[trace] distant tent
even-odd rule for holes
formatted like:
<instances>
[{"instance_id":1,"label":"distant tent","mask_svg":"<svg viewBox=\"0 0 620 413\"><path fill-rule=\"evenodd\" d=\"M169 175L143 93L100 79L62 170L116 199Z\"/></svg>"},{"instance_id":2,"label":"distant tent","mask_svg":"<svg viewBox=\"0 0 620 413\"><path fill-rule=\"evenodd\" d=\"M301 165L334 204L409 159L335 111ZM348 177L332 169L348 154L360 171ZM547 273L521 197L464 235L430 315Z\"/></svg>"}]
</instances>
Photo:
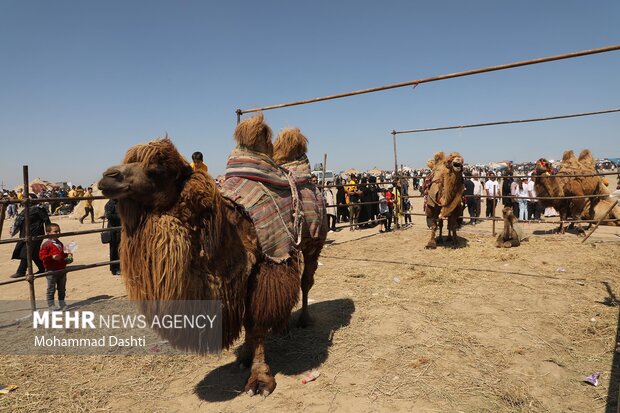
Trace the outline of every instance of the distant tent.
<instances>
[{"instance_id":1,"label":"distant tent","mask_svg":"<svg viewBox=\"0 0 620 413\"><path fill-rule=\"evenodd\" d=\"M384 171L376 167L372 168L373 169L368 170L368 174L375 176L378 176L382 174L383 172Z\"/></svg>"},{"instance_id":2,"label":"distant tent","mask_svg":"<svg viewBox=\"0 0 620 413\"><path fill-rule=\"evenodd\" d=\"M41 178L36 178L29 183L29 189L30 193L38 194L45 191L53 189L55 185L54 183L40 179ZM23 189L23 184L15 187L14 190Z\"/></svg>"},{"instance_id":3,"label":"distant tent","mask_svg":"<svg viewBox=\"0 0 620 413\"><path fill-rule=\"evenodd\" d=\"M361 173L362 172L357 169L353 168L349 168L343 172L343 174L349 176L347 175L355 174L357 174L356 175Z\"/></svg>"}]
</instances>

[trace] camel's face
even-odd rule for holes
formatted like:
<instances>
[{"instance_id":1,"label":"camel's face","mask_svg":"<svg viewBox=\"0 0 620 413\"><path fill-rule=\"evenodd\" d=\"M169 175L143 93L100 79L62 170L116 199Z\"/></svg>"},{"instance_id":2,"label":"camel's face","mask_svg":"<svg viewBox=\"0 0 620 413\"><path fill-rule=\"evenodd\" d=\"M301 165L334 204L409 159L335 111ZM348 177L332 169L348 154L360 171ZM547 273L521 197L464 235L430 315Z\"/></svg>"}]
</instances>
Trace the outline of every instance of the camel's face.
<instances>
[{"instance_id":1,"label":"camel's face","mask_svg":"<svg viewBox=\"0 0 620 413\"><path fill-rule=\"evenodd\" d=\"M462 172L463 168L464 159L460 156L456 156L450 160L449 161L449 168L458 173Z\"/></svg>"},{"instance_id":2,"label":"camel's face","mask_svg":"<svg viewBox=\"0 0 620 413\"><path fill-rule=\"evenodd\" d=\"M543 175L547 173L550 169L550 164L546 159L542 158L536 162L535 167L534 173L537 175Z\"/></svg>"},{"instance_id":3,"label":"camel's face","mask_svg":"<svg viewBox=\"0 0 620 413\"><path fill-rule=\"evenodd\" d=\"M175 202L186 179L192 172L191 168L176 150L170 141L166 139L152 142L146 145L139 145L129 150L123 164L111 167L106 170L98 184L104 195L121 201L127 199L132 200L156 209L167 207Z\"/></svg>"}]
</instances>

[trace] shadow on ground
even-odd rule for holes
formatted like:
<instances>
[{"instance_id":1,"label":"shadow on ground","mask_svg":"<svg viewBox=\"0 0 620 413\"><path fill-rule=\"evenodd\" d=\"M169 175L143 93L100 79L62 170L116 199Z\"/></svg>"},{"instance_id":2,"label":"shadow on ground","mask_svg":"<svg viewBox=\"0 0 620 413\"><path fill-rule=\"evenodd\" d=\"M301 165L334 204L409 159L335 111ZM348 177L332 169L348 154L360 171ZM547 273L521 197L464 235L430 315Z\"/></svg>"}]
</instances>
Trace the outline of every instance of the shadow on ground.
<instances>
[{"instance_id":1,"label":"shadow on ground","mask_svg":"<svg viewBox=\"0 0 620 413\"><path fill-rule=\"evenodd\" d=\"M334 332L343 327L348 325L355 310L354 302L349 299L338 299L313 304L308 307L313 320L312 325L306 329L296 328L291 328L287 335L269 338L266 343L267 349L267 360L274 376L278 373L286 375L297 375L318 367L327 359L329 347L331 346ZM236 361L217 368L209 373L195 386L194 391L199 399L212 402L229 400L241 393L249 374L249 369L241 370ZM291 326L295 323L299 315L300 309L291 316Z\"/></svg>"},{"instance_id":2,"label":"shadow on ground","mask_svg":"<svg viewBox=\"0 0 620 413\"><path fill-rule=\"evenodd\" d=\"M456 244L453 243L451 239L446 236L439 237L439 236L435 238L437 244L437 248L458 249L467 247L469 242L466 238L461 237L457 235L456 240Z\"/></svg>"}]
</instances>

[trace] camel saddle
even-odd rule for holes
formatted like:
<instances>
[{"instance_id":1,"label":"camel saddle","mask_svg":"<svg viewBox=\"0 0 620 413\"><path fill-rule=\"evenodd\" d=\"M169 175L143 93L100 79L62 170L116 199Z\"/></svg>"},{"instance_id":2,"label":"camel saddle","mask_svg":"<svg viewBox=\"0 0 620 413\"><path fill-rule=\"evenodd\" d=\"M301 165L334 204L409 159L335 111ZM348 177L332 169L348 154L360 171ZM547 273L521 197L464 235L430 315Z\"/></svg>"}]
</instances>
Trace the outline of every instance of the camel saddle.
<instances>
[{"instance_id":1,"label":"camel saddle","mask_svg":"<svg viewBox=\"0 0 620 413\"><path fill-rule=\"evenodd\" d=\"M318 239L321 235L321 231L326 212L325 205L322 193L311 181L312 176L310 166L310 162L305 154L298 159L281 165L291 173L295 182L299 195L304 221L308 224L303 226L303 236Z\"/></svg>"},{"instance_id":2,"label":"camel saddle","mask_svg":"<svg viewBox=\"0 0 620 413\"><path fill-rule=\"evenodd\" d=\"M423 186L423 192L425 195L425 206L427 205L431 207L437 206L441 207L442 205L441 201L443 193L443 187L441 179L435 179L435 174L431 172L430 174L426 176Z\"/></svg>"},{"instance_id":3,"label":"camel saddle","mask_svg":"<svg viewBox=\"0 0 620 413\"><path fill-rule=\"evenodd\" d=\"M277 165L267 156L261 153L242 148L235 148L229 157L225 174L225 179L220 190L223 196L238 205L253 222L261 249L266 258L276 263L283 263L296 254L301 234L300 222L303 217L296 193L292 191L291 186L295 187L294 183L288 172Z\"/></svg>"}]
</instances>

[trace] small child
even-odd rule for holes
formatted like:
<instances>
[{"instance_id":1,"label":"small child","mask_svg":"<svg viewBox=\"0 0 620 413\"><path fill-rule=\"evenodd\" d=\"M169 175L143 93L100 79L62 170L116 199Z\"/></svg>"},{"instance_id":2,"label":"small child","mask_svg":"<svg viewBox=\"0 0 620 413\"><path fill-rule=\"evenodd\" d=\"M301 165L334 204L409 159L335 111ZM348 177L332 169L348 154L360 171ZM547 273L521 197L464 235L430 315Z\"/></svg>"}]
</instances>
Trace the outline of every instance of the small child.
<instances>
[{"instance_id":1,"label":"small child","mask_svg":"<svg viewBox=\"0 0 620 413\"><path fill-rule=\"evenodd\" d=\"M72 253L65 253L63 244L59 240L56 234L60 234L60 228L58 224L51 223L46 228L48 236L54 234L55 236L45 240L41 246L39 253L39 257L42 261L46 271L52 271L65 269L67 264L73 262L73 257ZM61 274L47 275L47 306L54 310L66 308L65 298L67 274ZM59 307L54 307L54 296L57 289L58 295Z\"/></svg>"},{"instance_id":2,"label":"small child","mask_svg":"<svg viewBox=\"0 0 620 413\"><path fill-rule=\"evenodd\" d=\"M390 210L388 206L388 202L384 194L384 190L381 190L378 194L379 199L379 203L378 205L379 209L379 213L384 217L383 224L383 229L379 232L391 232L391 227L392 215Z\"/></svg>"}]
</instances>

